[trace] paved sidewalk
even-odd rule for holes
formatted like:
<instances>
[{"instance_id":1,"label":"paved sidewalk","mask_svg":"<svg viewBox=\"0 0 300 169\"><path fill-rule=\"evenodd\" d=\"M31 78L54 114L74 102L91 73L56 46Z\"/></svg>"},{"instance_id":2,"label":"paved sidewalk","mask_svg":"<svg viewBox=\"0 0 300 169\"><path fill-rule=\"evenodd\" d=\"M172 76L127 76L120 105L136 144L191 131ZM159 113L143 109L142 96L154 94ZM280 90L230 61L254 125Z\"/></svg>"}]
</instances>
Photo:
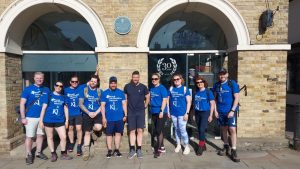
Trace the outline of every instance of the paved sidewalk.
<instances>
[{"instance_id":1,"label":"paved sidewalk","mask_svg":"<svg viewBox=\"0 0 300 169\"><path fill-rule=\"evenodd\" d=\"M215 169L219 168L238 169L244 169L248 168L259 169L300 169L300 153L287 148L282 148L279 150L248 150L244 149L237 152L241 159L241 163L234 163L227 157L221 157L216 154L216 149L208 144L208 151L204 153L204 155L200 157L196 156L194 150L187 156L183 156L182 152L177 154L174 151L174 146L167 141L165 141L165 145L168 152L158 159L154 159L150 145L146 145L143 147L144 155L144 159L139 159L135 158L130 160L126 158L128 154L126 146L127 145L126 140L123 140L123 148L121 149L124 157L118 158L105 159L106 151L105 149L97 149L97 142L92 148L92 158L88 161L83 161L81 157L76 157L70 161L63 161L59 160L56 162L45 161L36 159L34 164L30 165L26 165L23 155L24 153L24 145L18 148L13 156L5 155L0 155L0 169L9 169L32 168L50 169L54 168L61 169L106 169L199 169L206 168ZM50 151L46 148L44 153L50 156ZM74 157L74 154L70 155ZM58 148L57 152L59 152Z\"/></svg>"},{"instance_id":2,"label":"paved sidewalk","mask_svg":"<svg viewBox=\"0 0 300 169\"><path fill-rule=\"evenodd\" d=\"M93 157L88 161L83 161L80 157L76 157L71 161L63 161L59 160L56 162L45 161L37 159L33 165L25 165L25 162L23 158L14 158L1 155L0 158L0 169L10 169L31 168L52 169L50 168L67 169L108 169L195 169L208 168L215 169L219 168L238 169L250 168L265 169L299 169L300 163L300 153L289 149L273 151L262 151L250 152L248 151L238 152L241 159L241 163L234 163L227 157L220 157L214 152L206 152L203 156L199 157L192 153L188 156L184 156L179 153L177 154L168 149L166 154L158 159L154 159L152 154L149 152L145 152L143 160L135 158L130 160L125 157L106 159L104 153L94 154ZM127 152L124 152L123 156L127 156Z\"/></svg>"}]
</instances>

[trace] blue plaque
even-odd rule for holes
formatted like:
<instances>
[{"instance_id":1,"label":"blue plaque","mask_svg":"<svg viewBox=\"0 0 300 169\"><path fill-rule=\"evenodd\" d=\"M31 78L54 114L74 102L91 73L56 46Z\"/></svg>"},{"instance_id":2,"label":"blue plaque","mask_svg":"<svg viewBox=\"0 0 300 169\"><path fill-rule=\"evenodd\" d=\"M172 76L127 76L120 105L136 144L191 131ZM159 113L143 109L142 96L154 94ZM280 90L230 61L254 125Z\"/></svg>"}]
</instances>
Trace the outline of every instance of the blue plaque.
<instances>
[{"instance_id":1,"label":"blue plaque","mask_svg":"<svg viewBox=\"0 0 300 169\"><path fill-rule=\"evenodd\" d=\"M117 17L114 24L115 30L118 34L123 35L128 34L130 31L132 27L131 21L130 21L128 17L124 16L120 16L118 17Z\"/></svg>"}]
</instances>

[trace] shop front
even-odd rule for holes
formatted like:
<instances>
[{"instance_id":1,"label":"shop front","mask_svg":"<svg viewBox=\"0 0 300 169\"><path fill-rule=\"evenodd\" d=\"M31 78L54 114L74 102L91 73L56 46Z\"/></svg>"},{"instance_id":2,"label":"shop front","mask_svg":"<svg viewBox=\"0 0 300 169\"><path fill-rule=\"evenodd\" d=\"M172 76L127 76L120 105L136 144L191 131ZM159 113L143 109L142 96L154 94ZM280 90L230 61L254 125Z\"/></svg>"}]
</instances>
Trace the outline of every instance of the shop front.
<instances>
[{"instance_id":1,"label":"shop front","mask_svg":"<svg viewBox=\"0 0 300 169\"><path fill-rule=\"evenodd\" d=\"M90 74L94 74L96 66L100 66L98 73L101 80L101 89L108 88L108 78L113 75L118 77L119 88L123 88L125 84L129 82L133 71L138 70L141 74L141 82L150 86L150 78L152 73L157 72L162 75L162 82L166 87L170 87L170 78L175 73L181 73L185 79L185 85L193 90L195 86L193 79L197 76L203 76L208 80L210 89L218 79L217 72L223 67L228 68L231 79L237 80L240 86L247 85L248 89L248 97L241 93L241 111L238 123L239 129L239 137L284 137L286 90L286 63L287 51L291 48L287 43L287 23L288 12L284 10L277 12L274 20L275 26L269 29L261 40L256 39L259 17L266 5L258 0L247 2L228 0L182 0L126 1L46 0L16 0L15 2L7 1L0 3L0 92L3 97L0 98L0 151L9 151L21 143L23 137L21 127L16 121L15 106L19 104L19 96L25 86L29 85L32 81L32 73L36 71L45 72L45 85L51 87L55 81L60 80L67 84L71 75L77 74L82 83L87 81ZM282 1L280 9L286 9L289 1ZM271 2L270 7L277 6L277 2ZM249 9L249 3L257 7Z\"/></svg>"}]
</instances>

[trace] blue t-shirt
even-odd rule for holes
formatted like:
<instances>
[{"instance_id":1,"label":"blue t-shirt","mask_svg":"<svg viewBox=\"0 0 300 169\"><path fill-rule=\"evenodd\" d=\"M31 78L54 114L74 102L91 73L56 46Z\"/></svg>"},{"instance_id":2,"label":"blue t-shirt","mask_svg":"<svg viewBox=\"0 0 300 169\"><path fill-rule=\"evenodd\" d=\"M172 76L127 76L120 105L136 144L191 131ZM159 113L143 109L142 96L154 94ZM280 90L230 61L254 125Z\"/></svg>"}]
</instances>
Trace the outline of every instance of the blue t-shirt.
<instances>
[{"instance_id":1,"label":"blue t-shirt","mask_svg":"<svg viewBox=\"0 0 300 169\"><path fill-rule=\"evenodd\" d=\"M168 98L168 93L165 87L161 84L160 85L156 87L152 87L150 90L150 99L151 113L154 114L160 113L160 111L162 104L164 98ZM165 108L164 113L168 112L167 111L167 108Z\"/></svg>"},{"instance_id":2,"label":"blue t-shirt","mask_svg":"<svg viewBox=\"0 0 300 169\"><path fill-rule=\"evenodd\" d=\"M87 86L88 89L86 97L84 93L85 88L82 89L80 93L80 98L84 99L84 106L89 110L87 111L93 112L97 111L99 108L101 104L101 100L102 90L100 90L100 98L98 93L99 89L97 88L96 87L93 91L89 86ZM86 115L88 114L84 113L82 114Z\"/></svg>"},{"instance_id":3,"label":"blue t-shirt","mask_svg":"<svg viewBox=\"0 0 300 169\"><path fill-rule=\"evenodd\" d=\"M122 103L122 102L126 100L125 95L123 91L117 88L117 89L114 90L108 89L104 91L101 97L101 102L107 103L105 105L105 113L107 121L118 121L123 119L124 115Z\"/></svg>"},{"instance_id":4,"label":"blue t-shirt","mask_svg":"<svg viewBox=\"0 0 300 169\"><path fill-rule=\"evenodd\" d=\"M233 94L238 93L239 93L239 87L237 83L233 80L230 80L232 85L232 87L231 88L228 84L229 80L225 81L227 82L222 83L218 82L214 85L213 90L216 94L217 101L216 102L218 112L222 114L226 114L230 112L231 109L233 104L234 98Z\"/></svg>"},{"instance_id":5,"label":"blue t-shirt","mask_svg":"<svg viewBox=\"0 0 300 169\"><path fill-rule=\"evenodd\" d=\"M70 87L66 88L65 87L64 93L66 97L66 103L68 107L69 111L69 116L76 116L81 115L81 111L79 105L79 97L81 90L82 90L88 85L84 84L82 85L81 85L76 88L75 89Z\"/></svg>"},{"instance_id":6,"label":"blue t-shirt","mask_svg":"<svg viewBox=\"0 0 300 169\"><path fill-rule=\"evenodd\" d=\"M187 88L182 85L183 86L177 87L171 87L169 91L170 101L169 106L170 104L170 114L174 116L183 116L186 112L187 105L186 96L190 96L190 92L188 88ZM186 90L183 89L186 88Z\"/></svg>"},{"instance_id":7,"label":"blue t-shirt","mask_svg":"<svg viewBox=\"0 0 300 169\"><path fill-rule=\"evenodd\" d=\"M195 110L200 111L209 111L210 109L210 101L214 100L214 97L212 91L206 88L205 89L204 91L197 90L197 91L194 96L194 106Z\"/></svg>"},{"instance_id":8,"label":"blue t-shirt","mask_svg":"<svg viewBox=\"0 0 300 169\"><path fill-rule=\"evenodd\" d=\"M42 107L42 103L40 102L41 98L44 95L48 95L50 92L49 88L45 87L38 87L35 85L31 85L27 87L26 87L22 93L20 97L26 99L25 109L29 108L24 116L34 118L39 118L40 116L41 111ZM39 96L41 95L42 93L42 96ZM38 100L36 99L39 98Z\"/></svg>"},{"instance_id":9,"label":"blue t-shirt","mask_svg":"<svg viewBox=\"0 0 300 169\"><path fill-rule=\"evenodd\" d=\"M44 95L41 99L43 100L41 100L43 104L47 104L47 108L44 117L43 122L50 123L61 123L65 122L64 106L65 104L65 96L61 95L57 95L51 92L50 97L48 95Z\"/></svg>"}]
</instances>

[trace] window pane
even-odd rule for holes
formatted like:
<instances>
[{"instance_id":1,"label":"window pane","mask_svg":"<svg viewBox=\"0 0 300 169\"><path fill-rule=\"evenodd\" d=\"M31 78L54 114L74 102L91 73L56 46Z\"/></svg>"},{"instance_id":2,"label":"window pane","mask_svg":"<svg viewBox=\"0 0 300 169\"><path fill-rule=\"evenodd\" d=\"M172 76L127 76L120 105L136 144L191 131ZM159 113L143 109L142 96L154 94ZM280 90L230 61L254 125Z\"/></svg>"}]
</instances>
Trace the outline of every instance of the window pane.
<instances>
[{"instance_id":1,"label":"window pane","mask_svg":"<svg viewBox=\"0 0 300 169\"><path fill-rule=\"evenodd\" d=\"M73 13L50 13L42 16L33 22L27 30L23 40L22 50L62 50L75 51L73 50L82 51L93 51L96 45L96 40L93 32L90 26L85 19L78 15Z\"/></svg>"},{"instance_id":2,"label":"window pane","mask_svg":"<svg viewBox=\"0 0 300 169\"><path fill-rule=\"evenodd\" d=\"M223 31L217 23L213 20L207 16L198 12L183 13L182 12L178 13L172 14L165 19L158 23L153 30L150 37L149 46L151 50L222 50L227 49L227 44L225 36Z\"/></svg>"}]
</instances>

